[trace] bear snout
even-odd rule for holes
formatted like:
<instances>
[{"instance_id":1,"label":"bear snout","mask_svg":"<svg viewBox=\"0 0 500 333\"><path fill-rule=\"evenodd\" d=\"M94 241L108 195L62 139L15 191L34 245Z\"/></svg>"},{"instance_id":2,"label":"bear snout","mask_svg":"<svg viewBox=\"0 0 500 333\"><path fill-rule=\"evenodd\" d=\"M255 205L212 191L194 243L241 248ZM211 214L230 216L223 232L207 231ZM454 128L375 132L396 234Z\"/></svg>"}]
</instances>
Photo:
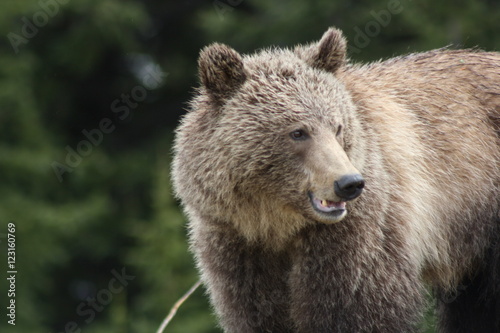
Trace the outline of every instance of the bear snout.
<instances>
[{"instance_id":1,"label":"bear snout","mask_svg":"<svg viewBox=\"0 0 500 333\"><path fill-rule=\"evenodd\" d=\"M339 179L334 182L334 190L336 195L342 199L346 201L352 200L356 198L361 194L365 184L363 177L359 174L350 174L343 176Z\"/></svg>"}]
</instances>

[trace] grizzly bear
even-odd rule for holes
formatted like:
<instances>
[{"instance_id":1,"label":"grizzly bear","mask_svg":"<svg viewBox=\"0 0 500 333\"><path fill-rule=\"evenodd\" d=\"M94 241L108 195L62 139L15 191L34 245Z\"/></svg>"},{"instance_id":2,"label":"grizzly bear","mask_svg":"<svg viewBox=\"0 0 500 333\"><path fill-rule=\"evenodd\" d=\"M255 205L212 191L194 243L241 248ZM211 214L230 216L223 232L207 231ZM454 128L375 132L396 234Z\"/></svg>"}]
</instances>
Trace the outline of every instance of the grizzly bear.
<instances>
[{"instance_id":1,"label":"grizzly bear","mask_svg":"<svg viewBox=\"0 0 500 333\"><path fill-rule=\"evenodd\" d=\"M330 28L318 42L289 49L266 49L251 55L241 55L227 45L213 44L202 50L199 59L200 87L176 133L172 174L174 188L189 220L190 244L204 283L224 331L233 333L292 332L308 333L417 332L431 292L437 297L438 332L500 332L500 219L499 215L500 169L500 53L442 49L399 57L366 65L350 64L346 57L346 41L339 30Z\"/></svg>"}]
</instances>

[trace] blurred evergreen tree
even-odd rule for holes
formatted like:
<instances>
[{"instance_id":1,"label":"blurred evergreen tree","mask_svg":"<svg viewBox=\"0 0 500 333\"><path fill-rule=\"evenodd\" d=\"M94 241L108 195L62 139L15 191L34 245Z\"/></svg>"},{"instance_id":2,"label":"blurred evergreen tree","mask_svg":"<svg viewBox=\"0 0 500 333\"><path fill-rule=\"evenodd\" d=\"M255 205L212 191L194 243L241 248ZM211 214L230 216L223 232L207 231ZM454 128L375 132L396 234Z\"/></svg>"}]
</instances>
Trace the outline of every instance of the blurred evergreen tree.
<instances>
[{"instance_id":1,"label":"blurred evergreen tree","mask_svg":"<svg viewBox=\"0 0 500 333\"><path fill-rule=\"evenodd\" d=\"M452 44L461 47L479 47L491 50L500 49L500 41L497 34L500 20L500 3L493 1L464 0L459 2L448 0L437 3L430 0L417 1L407 0L379 0L375 1L359 0L350 2L319 0L305 2L298 0L283 1L243 0L223 1L212 1L213 8L198 12L199 21L209 40L227 43L242 52L254 51L255 49L275 45L290 47L298 43L306 43L319 39L328 26L335 26L342 29L348 41L351 58L356 61L376 60L396 55L442 47Z\"/></svg>"},{"instance_id":2,"label":"blurred evergreen tree","mask_svg":"<svg viewBox=\"0 0 500 333\"><path fill-rule=\"evenodd\" d=\"M104 323L120 331L128 325L127 317L120 315L130 302L129 295L140 289L132 284L101 310L94 310L95 319L77 314L78 306L83 303L87 307L87 297L97 297L99 291L107 289L113 270L119 271L125 266L129 272L134 268L125 265L124 254L134 240L129 237L127 229L135 218L144 218L149 212L149 190L152 174L150 149L132 146L119 155L110 149L122 145L117 136L127 137L126 122L120 123L110 110L111 101L139 84L123 63L126 55L143 52L138 34L149 22L147 11L140 2L105 1L7 1L0 15L0 32L5 38L0 46L0 179L3 200L0 211L0 233L6 233L7 222L13 221L17 228L16 327L7 326L4 305L0 331L9 330L16 332L64 331L66 323L73 321L82 329L90 325L93 329ZM105 117L112 120L117 133L93 135L93 141L84 135L83 130L94 131ZM2 238L1 261L6 262L5 242ZM3 294L7 286L5 279L1 279L0 288ZM64 168L54 168L54 162L61 164ZM143 103L146 107L150 101L146 99Z\"/></svg>"}]
</instances>

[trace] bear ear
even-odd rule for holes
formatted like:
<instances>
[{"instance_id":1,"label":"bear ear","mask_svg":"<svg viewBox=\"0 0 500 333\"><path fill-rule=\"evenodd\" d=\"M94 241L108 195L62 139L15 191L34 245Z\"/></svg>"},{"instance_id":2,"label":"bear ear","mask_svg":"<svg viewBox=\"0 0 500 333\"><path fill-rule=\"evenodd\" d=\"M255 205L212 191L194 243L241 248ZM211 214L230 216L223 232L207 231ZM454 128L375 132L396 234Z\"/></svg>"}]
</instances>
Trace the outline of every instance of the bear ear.
<instances>
[{"instance_id":1,"label":"bear ear","mask_svg":"<svg viewBox=\"0 0 500 333\"><path fill-rule=\"evenodd\" d=\"M201 51L198 62L199 70L199 76L202 84L212 96L216 102L221 103L232 95L246 80L246 73L244 69L243 61L241 55L233 49L225 45L216 43L206 47Z\"/></svg>"},{"instance_id":2,"label":"bear ear","mask_svg":"<svg viewBox=\"0 0 500 333\"><path fill-rule=\"evenodd\" d=\"M329 28L323 35L320 41L309 46L303 47L300 46L296 48L295 52L312 67L328 71L334 73L346 63L346 41L341 31L335 28Z\"/></svg>"}]
</instances>

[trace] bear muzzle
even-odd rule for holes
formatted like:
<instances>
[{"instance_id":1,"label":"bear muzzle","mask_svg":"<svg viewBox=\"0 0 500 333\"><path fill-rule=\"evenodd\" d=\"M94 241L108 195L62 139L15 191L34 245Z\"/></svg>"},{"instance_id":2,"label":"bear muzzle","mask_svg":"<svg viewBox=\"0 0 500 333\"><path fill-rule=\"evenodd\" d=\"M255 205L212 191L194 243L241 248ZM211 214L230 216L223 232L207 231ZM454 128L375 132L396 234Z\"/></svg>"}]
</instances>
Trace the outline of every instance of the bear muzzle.
<instances>
[{"instance_id":1,"label":"bear muzzle","mask_svg":"<svg viewBox=\"0 0 500 333\"><path fill-rule=\"evenodd\" d=\"M337 198L333 200L326 199L327 195L326 193L321 194L322 191L316 194L310 191L308 194L312 206L316 212L320 214L321 220L327 223L335 223L341 221L347 214L346 206L347 201L355 199L362 193L365 183L363 177L359 174L347 174L334 181L334 193ZM325 198L321 196L325 194Z\"/></svg>"}]
</instances>

